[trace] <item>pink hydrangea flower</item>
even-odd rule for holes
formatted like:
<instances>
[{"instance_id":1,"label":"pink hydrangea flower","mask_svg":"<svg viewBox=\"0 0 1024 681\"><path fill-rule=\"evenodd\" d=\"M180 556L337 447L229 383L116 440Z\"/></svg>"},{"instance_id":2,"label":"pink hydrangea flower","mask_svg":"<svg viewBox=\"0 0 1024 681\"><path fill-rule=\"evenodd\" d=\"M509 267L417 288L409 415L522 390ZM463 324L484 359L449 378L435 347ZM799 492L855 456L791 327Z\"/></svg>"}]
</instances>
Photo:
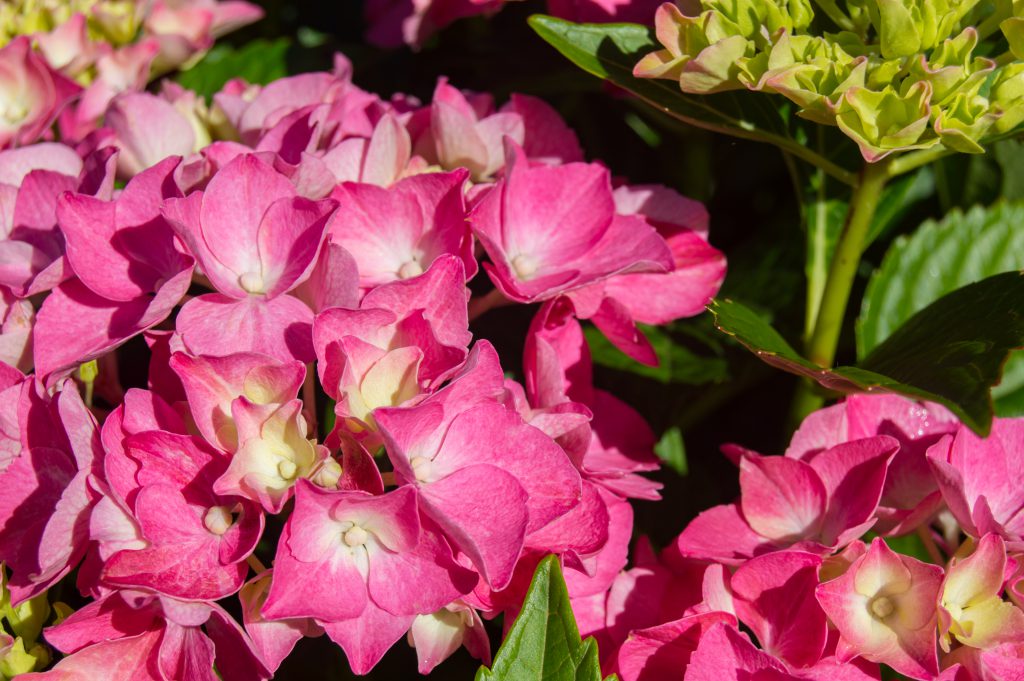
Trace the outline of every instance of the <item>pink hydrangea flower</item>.
<instances>
[{"instance_id":1,"label":"pink hydrangea flower","mask_svg":"<svg viewBox=\"0 0 1024 681\"><path fill-rule=\"evenodd\" d=\"M734 504L718 506L703 512L677 537L677 546L684 555L733 563L770 551L792 546L819 553L829 552L858 538L876 522L874 516L885 480L887 467L899 446L896 440L888 436L875 436L837 445L818 454L807 463L787 457L763 456L737 448L731 450L740 458L740 501Z\"/></svg>"},{"instance_id":2,"label":"pink hydrangea flower","mask_svg":"<svg viewBox=\"0 0 1024 681\"><path fill-rule=\"evenodd\" d=\"M990 436L982 439L961 425L953 435L945 436L928 450L927 455L946 504L965 532L977 539L988 533L1000 534L1013 550L1024 548L1024 491L1017 482L1017 473L1020 469L1024 451L1018 444L1024 428L1024 419L995 419Z\"/></svg>"},{"instance_id":3,"label":"pink hydrangea flower","mask_svg":"<svg viewBox=\"0 0 1024 681\"><path fill-rule=\"evenodd\" d=\"M347 250L358 263L360 285L367 290L389 282L419 276L442 254L453 254L462 260L467 280L476 274L477 264L473 252L473 242L466 219L467 213L463 192L466 175L464 170L447 173L434 173L418 175L402 180L388 190L368 184L344 183L335 188L330 196L338 202L338 210L329 227L332 242Z\"/></svg>"},{"instance_id":4,"label":"pink hydrangea flower","mask_svg":"<svg viewBox=\"0 0 1024 681\"><path fill-rule=\"evenodd\" d=\"M193 353L221 355L242 351L261 352L283 360L311 361L314 357L311 344L312 311L297 298L285 294L308 277L317 260L329 217L337 205L331 200L312 201L298 196L292 183L254 155L238 156L214 176L205 192L197 191L184 198L165 202L162 212L198 261L217 293L202 295L187 302L177 317L177 328L185 344ZM238 329L230 338L221 333L224 328Z\"/></svg>"},{"instance_id":5,"label":"pink hydrangea flower","mask_svg":"<svg viewBox=\"0 0 1024 681\"><path fill-rule=\"evenodd\" d=\"M76 278L61 284L45 301L39 315L39 341L35 346L37 372L46 376L99 356L167 318L186 292L191 282L194 261L180 246L170 225L161 217L160 209L165 199L182 196L172 177L180 159L167 159L133 178L114 201L104 201L85 194L64 194L57 204L57 218L66 241L67 259Z\"/></svg>"},{"instance_id":6,"label":"pink hydrangea flower","mask_svg":"<svg viewBox=\"0 0 1024 681\"><path fill-rule=\"evenodd\" d=\"M530 167L523 151L514 144L509 147L509 166L505 178L480 200L470 217L474 231L492 261L483 267L504 295L521 303L544 300L614 275L629 272L663 272L673 269L672 258L665 241L643 219L615 214L608 171L601 166L574 163L555 167Z\"/></svg>"},{"instance_id":7,"label":"pink hydrangea flower","mask_svg":"<svg viewBox=\"0 0 1024 681\"><path fill-rule=\"evenodd\" d=\"M37 141L54 121L64 105L79 89L77 85L52 70L41 56L32 49L31 42L26 36L19 36L0 49L0 98L5 104L5 109L0 119L0 148L25 145Z\"/></svg>"},{"instance_id":8,"label":"pink hydrangea flower","mask_svg":"<svg viewBox=\"0 0 1024 681\"><path fill-rule=\"evenodd\" d=\"M900 673L915 679L931 679L938 674L936 647L936 604L943 575L942 568L893 552L882 539L876 537L865 554L853 562L843 575L820 585L817 590L818 601L841 635L837 656L843 662L858 656L888 665Z\"/></svg>"},{"instance_id":9,"label":"pink hydrangea flower","mask_svg":"<svg viewBox=\"0 0 1024 681\"><path fill-rule=\"evenodd\" d=\"M354 673L365 674L410 626L416 615L435 612L472 588L476 575L456 564L445 539L420 519L416 490L408 485L378 497L362 492L332 492L321 490L303 481L296 490L296 505L279 542L273 579L262 613L268 619L305 617L317 620L332 639L344 648Z\"/></svg>"}]
</instances>

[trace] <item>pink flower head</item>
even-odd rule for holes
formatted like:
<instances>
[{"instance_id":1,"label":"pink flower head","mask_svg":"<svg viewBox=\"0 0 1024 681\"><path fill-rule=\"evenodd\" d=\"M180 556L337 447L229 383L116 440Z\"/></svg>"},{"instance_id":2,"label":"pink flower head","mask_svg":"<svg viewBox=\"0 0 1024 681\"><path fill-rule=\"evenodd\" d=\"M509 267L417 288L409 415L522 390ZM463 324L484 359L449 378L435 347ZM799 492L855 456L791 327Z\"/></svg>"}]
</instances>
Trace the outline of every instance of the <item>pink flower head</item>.
<instances>
[{"instance_id":1,"label":"pink flower head","mask_svg":"<svg viewBox=\"0 0 1024 681\"><path fill-rule=\"evenodd\" d=\"M144 92L128 92L114 97L106 111L106 124L114 132L120 152L118 163L119 175L126 177L131 177L171 156L187 157L197 151L197 137L195 129L189 119L165 98Z\"/></svg>"},{"instance_id":2,"label":"pink flower head","mask_svg":"<svg viewBox=\"0 0 1024 681\"><path fill-rule=\"evenodd\" d=\"M232 406L238 398L243 398L251 405L271 405L275 407L287 403L296 397L305 375L305 367L295 360L283 362L255 353L238 353L222 357L192 356L177 351L170 358L170 365L182 382L194 422L198 430L209 443L222 450L232 452L239 447L238 425L232 417Z\"/></svg>"},{"instance_id":3,"label":"pink flower head","mask_svg":"<svg viewBox=\"0 0 1024 681\"><path fill-rule=\"evenodd\" d=\"M943 502L925 452L946 433L954 433L958 421L940 405L918 403L895 395L849 395L842 403L816 411L807 417L793 437L785 455L802 460L810 460L819 452L843 442L877 435L888 435L900 441L900 447L889 466L878 511L879 522L873 530L898 536L912 530L933 515Z\"/></svg>"},{"instance_id":4,"label":"pink flower head","mask_svg":"<svg viewBox=\"0 0 1024 681\"><path fill-rule=\"evenodd\" d=\"M428 161L435 161L445 169L467 168L474 183L488 181L506 165L505 137L522 146L525 135L524 118L513 112L494 112L493 100L488 96L475 96L471 99L441 77L435 89L430 109L430 122L429 143L425 140L418 141L417 147Z\"/></svg>"},{"instance_id":5,"label":"pink flower head","mask_svg":"<svg viewBox=\"0 0 1024 681\"><path fill-rule=\"evenodd\" d=\"M699 514L677 538L677 546L683 555L732 563L766 552L792 546L817 553L823 553L845 545L859 537L875 523L874 515L885 479L886 469L898 447L898 442L889 436L877 436L840 444L820 453L807 463L786 457L762 456L736 448L740 461L740 479L741 495L739 503L715 507Z\"/></svg>"},{"instance_id":6,"label":"pink flower head","mask_svg":"<svg viewBox=\"0 0 1024 681\"><path fill-rule=\"evenodd\" d=\"M616 23L623 22L649 25L653 23L656 9L662 4L659 0L548 0L548 11L555 16L579 23Z\"/></svg>"},{"instance_id":7,"label":"pink flower head","mask_svg":"<svg viewBox=\"0 0 1024 681\"><path fill-rule=\"evenodd\" d=\"M466 172L460 170L449 173L434 173L417 175L398 182L390 190L367 184L346 183L338 186L331 195L338 203L339 208L329 227L333 242L346 249L358 263L360 284L365 290L393 281L419 276L442 254L452 254L462 259L467 279L475 275L477 266L473 251L473 243L466 218L467 211L463 194Z\"/></svg>"},{"instance_id":8,"label":"pink flower head","mask_svg":"<svg viewBox=\"0 0 1024 681\"><path fill-rule=\"evenodd\" d=\"M113 163L115 150L110 146L91 153L84 161L70 148L60 144L43 143L0 153L0 284L9 286L18 297L26 297L49 290L71 275L64 257L65 245L63 236L57 225L56 207L60 196L69 190L108 199L113 188Z\"/></svg>"},{"instance_id":9,"label":"pink flower head","mask_svg":"<svg viewBox=\"0 0 1024 681\"><path fill-rule=\"evenodd\" d=\"M129 510L137 525L145 547L127 549L114 553L104 565L102 579L110 585L141 588L184 600L214 600L236 592L241 587L248 569L245 559L254 549L263 528L263 515L255 504L236 496L222 496L214 491L215 482L228 466L227 456L213 450L198 438L159 431L149 431L130 436L123 441L126 455L121 461L135 465L134 475L114 475L109 468L111 461L109 452L107 477L114 495Z\"/></svg>"},{"instance_id":10,"label":"pink flower head","mask_svg":"<svg viewBox=\"0 0 1024 681\"><path fill-rule=\"evenodd\" d=\"M472 213L471 223L491 261L484 266L495 285L509 298L521 302L544 300L614 275L629 272L665 272L673 268L671 253L658 233L640 218L616 215L608 171L599 165L574 163L555 167L530 167L522 149L512 143L509 149L509 167L505 178L483 197Z\"/></svg>"},{"instance_id":11,"label":"pink flower head","mask_svg":"<svg viewBox=\"0 0 1024 681\"><path fill-rule=\"evenodd\" d=\"M105 52L98 57L95 64L96 75L92 83L86 88L77 104L64 110L59 121L62 138L72 140L80 140L95 131L109 104L116 95L123 92L144 90L149 79L151 65L160 50L160 43L154 38L146 38L133 44Z\"/></svg>"},{"instance_id":12,"label":"pink flower head","mask_svg":"<svg viewBox=\"0 0 1024 681\"><path fill-rule=\"evenodd\" d=\"M167 318L186 292L191 282L194 261L180 246L171 227L159 212L164 200L182 196L172 177L180 159L168 159L133 178L115 201L103 201L86 194L64 194L58 202L57 217L67 243L67 259L77 277L62 284L46 299L39 314L39 341L36 345L37 372L46 376L99 356Z\"/></svg>"},{"instance_id":13,"label":"pink flower head","mask_svg":"<svg viewBox=\"0 0 1024 681\"><path fill-rule=\"evenodd\" d=\"M372 134L368 137L349 136L325 152L321 159L338 182L360 182L385 187L389 186L426 165L422 158L412 156L412 143L408 130L393 113L389 112L381 116L374 126Z\"/></svg>"},{"instance_id":14,"label":"pink flower head","mask_svg":"<svg viewBox=\"0 0 1024 681\"><path fill-rule=\"evenodd\" d=\"M327 148L349 136L370 137L373 127L368 110L378 99L354 86L348 74L318 72L298 75L277 80L261 88L239 114L237 126L241 141L255 148L274 127L283 124L287 127L297 117L309 116L312 108L327 105L327 111L315 117L323 120L315 134Z\"/></svg>"},{"instance_id":15,"label":"pink flower head","mask_svg":"<svg viewBox=\"0 0 1024 681\"><path fill-rule=\"evenodd\" d=\"M414 407L381 409L375 413L399 481L418 486L423 512L436 521L471 560L491 587L498 590L508 584L526 536L540 529L571 510L581 499L581 479L562 449L538 429L524 423L518 413L480 396L484 391L471 390L478 381L485 381L501 392L501 370L492 347L479 343L469 361L478 365Z\"/></svg>"},{"instance_id":16,"label":"pink flower head","mask_svg":"<svg viewBox=\"0 0 1024 681\"><path fill-rule=\"evenodd\" d=\"M818 601L841 635L837 656L844 662L858 655L872 661L888 665L900 673L915 679L930 679L938 674L936 647L936 605L943 574L942 568L893 552L881 538L875 538L866 553L855 561L843 575L819 586L817 590Z\"/></svg>"},{"instance_id":17,"label":"pink flower head","mask_svg":"<svg viewBox=\"0 0 1024 681\"><path fill-rule=\"evenodd\" d=\"M313 201L298 196L293 184L253 154L236 157L214 176L204 192L194 192L186 198L166 202L162 212L197 259L217 293L198 296L183 307L176 322L185 345L195 354L223 355L241 351L262 352L283 360L311 361L313 355L309 340L313 312L297 298L283 295L307 278L315 265L328 220L336 205L332 200ZM230 338L222 334L224 328L236 329Z\"/></svg>"},{"instance_id":18,"label":"pink flower head","mask_svg":"<svg viewBox=\"0 0 1024 681\"><path fill-rule=\"evenodd\" d=\"M255 651L252 642L231 616L215 603L186 603L167 598L156 599L133 592L116 592L85 606L45 632L46 641L66 655L51 671L25 675L24 678L40 681L83 681L101 678L113 681L160 681L165 678L185 681L266 681L271 675Z\"/></svg>"},{"instance_id":19,"label":"pink flower head","mask_svg":"<svg viewBox=\"0 0 1024 681\"><path fill-rule=\"evenodd\" d=\"M66 102L78 89L76 85L51 70L44 59L32 49L30 40L24 36L18 36L0 50L0 101L4 102L5 109L0 117L0 148L25 145L37 141L52 123Z\"/></svg>"},{"instance_id":20,"label":"pink flower head","mask_svg":"<svg viewBox=\"0 0 1024 681\"><path fill-rule=\"evenodd\" d=\"M580 319L589 319L622 351L636 360L653 365L658 361L653 349L635 323L662 324L701 313L718 290L725 276L726 264L724 255L707 243L707 212L703 205L662 186L618 187L613 194L618 215L641 217L657 230L670 249L673 265L667 273L621 274L569 293Z\"/></svg>"},{"instance_id":21,"label":"pink flower head","mask_svg":"<svg viewBox=\"0 0 1024 681\"><path fill-rule=\"evenodd\" d=\"M322 473L335 481L340 474L337 463L329 458L329 450L309 437L307 422L302 412L304 406L300 400L292 400L282 405L257 405L242 397L232 403L232 414L238 427L239 447L232 456L228 468L215 484L215 492L224 495L234 494L259 502L267 512L278 513L289 498L296 481L302 478L313 479Z\"/></svg>"},{"instance_id":22,"label":"pink flower head","mask_svg":"<svg viewBox=\"0 0 1024 681\"><path fill-rule=\"evenodd\" d=\"M985 649L1008 643L1024 641L1024 612L1015 605L1002 599L1007 560L1004 541L997 534L987 534L978 542L975 551L966 558L953 560L948 568L941 592L939 606L940 643L948 652L950 637L966 646Z\"/></svg>"},{"instance_id":23,"label":"pink flower head","mask_svg":"<svg viewBox=\"0 0 1024 681\"><path fill-rule=\"evenodd\" d=\"M73 382L65 381L56 397L50 399L35 380L26 380L4 392L4 398L13 400L21 442L20 452L16 456L0 458L0 482L5 492L0 497L0 560L13 572L7 586L14 605L42 593L70 572L83 557L89 537L88 528L89 514L95 498L86 481L98 471L102 455L96 421L83 403Z\"/></svg>"},{"instance_id":24,"label":"pink flower head","mask_svg":"<svg viewBox=\"0 0 1024 681\"><path fill-rule=\"evenodd\" d=\"M472 588L476 576L455 563L446 541L420 519L415 488L406 486L377 497L361 492L332 492L321 490L303 481L296 490L296 504L279 542L271 588L262 612L266 619L306 617L318 620L331 638L344 648L354 673L365 674L410 626L415 616L435 612Z\"/></svg>"},{"instance_id":25,"label":"pink flower head","mask_svg":"<svg viewBox=\"0 0 1024 681\"><path fill-rule=\"evenodd\" d=\"M982 439L961 425L954 435L947 435L928 450L927 455L947 505L965 532L976 539L988 533L1000 534L1014 550L1024 548L1024 488L1017 483L1018 474L1024 461L1024 449L1019 444L1024 433L1024 419L995 419L990 436Z\"/></svg>"},{"instance_id":26,"label":"pink flower head","mask_svg":"<svg viewBox=\"0 0 1024 681\"><path fill-rule=\"evenodd\" d=\"M736 627L735 616L722 612L711 612L692 615L644 629L632 632L619 651L616 664L623 681L657 681L670 678L681 678L680 674L690 666L692 657L707 632L719 626Z\"/></svg>"},{"instance_id":27,"label":"pink flower head","mask_svg":"<svg viewBox=\"0 0 1024 681\"><path fill-rule=\"evenodd\" d=\"M466 303L465 276L461 261L453 256L445 255L438 258L423 275L377 287L364 297L358 310L328 309L318 316L314 324L314 338L321 381L326 393L337 400L338 427L360 437L375 436L376 428L372 415L377 408L400 405L426 391L435 388L463 362L470 339Z\"/></svg>"},{"instance_id":28,"label":"pink flower head","mask_svg":"<svg viewBox=\"0 0 1024 681\"><path fill-rule=\"evenodd\" d=\"M100 50L101 43L90 41L86 16L81 13L76 13L47 33L36 33L34 39L47 64L69 78L74 78L87 70L94 62Z\"/></svg>"},{"instance_id":29,"label":"pink flower head","mask_svg":"<svg viewBox=\"0 0 1024 681\"><path fill-rule=\"evenodd\" d=\"M523 149L526 155L531 161L548 165L555 165L584 161L584 156L575 133L565 122L554 108L541 99L531 96L513 93L508 101L501 109L501 113L512 113L522 117L524 129Z\"/></svg>"}]
</instances>

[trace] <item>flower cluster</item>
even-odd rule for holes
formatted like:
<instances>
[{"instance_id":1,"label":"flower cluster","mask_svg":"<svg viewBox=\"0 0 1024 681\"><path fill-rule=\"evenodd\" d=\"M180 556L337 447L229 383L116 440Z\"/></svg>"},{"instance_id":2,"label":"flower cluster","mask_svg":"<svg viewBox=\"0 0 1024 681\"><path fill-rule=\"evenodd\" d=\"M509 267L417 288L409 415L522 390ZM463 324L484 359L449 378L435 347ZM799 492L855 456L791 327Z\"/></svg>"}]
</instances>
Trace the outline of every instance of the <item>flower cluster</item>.
<instances>
[{"instance_id":1,"label":"flower cluster","mask_svg":"<svg viewBox=\"0 0 1024 681\"><path fill-rule=\"evenodd\" d=\"M740 0L736 2L701 0L689 15L670 2L660 6L655 19L657 38L663 48L644 57L633 70L637 77L675 79L685 93L704 94L740 89L779 94L796 103L799 115L816 122L836 126L857 143L866 161L875 162L894 152L942 146L961 152L983 153L982 140L1015 129L1024 119L1024 30L1024 3L977 0L928 0L847 2L848 14L829 2L829 18L841 31L819 35L810 32L814 13L809 0Z\"/></svg>"},{"instance_id":2,"label":"flower cluster","mask_svg":"<svg viewBox=\"0 0 1024 681\"><path fill-rule=\"evenodd\" d=\"M564 562L574 598L603 596L625 564L633 523L629 499L657 499L659 485L641 475L657 468L653 434L639 414L592 383L590 358L578 319L589 319L628 355L652 364L657 356L637 324L658 324L701 312L724 278L725 258L708 243L704 206L664 187L626 185L584 158L574 134L548 104L517 94L499 108L489 96L462 92L441 79L429 105L405 96L384 100L353 85L348 62L339 57L334 71L293 76L260 87L233 80L206 105L193 94L167 85L160 94L130 92L114 97L90 146L45 142L0 152L3 319L0 374L0 557L9 572L5 606L11 613L44 608L50 587L72 577L90 603L43 631L43 639L65 657L31 678L242 680L269 678L301 637L326 634L344 650L355 673L368 672L397 640L407 635L425 674L461 646L487 660L490 646L481 619L516 613L538 560L554 552ZM471 319L510 303L538 304L526 342L523 383L507 379L493 345L469 332ZM138 335L150 346L148 384L124 390L117 379L117 348ZM42 668L46 650L32 657L39 622L0 654ZM327 423L317 424L317 394L331 398Z\"/></svg>"},{"instance_id":3,"label":"flower cluster","mask_svg":"<svg viewBox=\"0 0 1024 681\"><path fill-rule=\"evenodd\" d=\"M624 681L668 679L878 679L880 663L911 679L973 681L1019 678L1024 669L1024 496L1014 474L1023 461L1024 420L998 418L989 439L978 438L940 407L915 403L899 397L864 395L811 414L795 434L784 456L764 456L730 444L722 451L739 466L740 500L704 511L658 556L644 543L637 548L633 567L617 576L609 592L575 602L587 630L599 638L605 670L618 672ZM920 536L931 556L914 557L894 550L903 535Z\"/></svg>"},{"instance_id":4,"label":"flower cluster","mask_svg":"<svg viewBox=\"0 0 1024 681\"><path fill-rule=\"evenodd\" d=\"M17 0L0 5L0 100L4 108L0 116L0 148L29 144L49 135L52 124L57 121L64 142L80 142L96 130L112 99L120 93L143 90L153 76L193 63L211 47L215 38L259 19L263 10L242 0L75 0L68 2Z\"/></svg>"}]
</instances>

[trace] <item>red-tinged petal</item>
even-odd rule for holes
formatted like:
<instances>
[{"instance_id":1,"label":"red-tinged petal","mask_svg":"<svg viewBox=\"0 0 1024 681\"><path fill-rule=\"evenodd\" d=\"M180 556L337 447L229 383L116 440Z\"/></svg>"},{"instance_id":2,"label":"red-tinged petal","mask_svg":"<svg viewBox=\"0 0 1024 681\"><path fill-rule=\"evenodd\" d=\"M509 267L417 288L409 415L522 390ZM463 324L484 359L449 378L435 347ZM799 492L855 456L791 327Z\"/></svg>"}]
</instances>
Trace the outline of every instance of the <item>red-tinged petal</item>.
<instances>
[{"instance_id":1,"label":"red-tinged petal","mask_svg":"<svg viewBox=\"0 0 1024 681\"><path fill-rule=\"evenodd\" d=\"M516 478L503 470L492 465L480 464L462 468L443 478L422 487L420 497L425 511L451 538L456 547L469 556L484 578L495 589L500 589L508 584L522 548L529 519L527 508L528 495Z\"/></svg>"},{"instance_id":2,"label":"red-tinged petal","mask_svg":"<svg viewBox=\"0 0 1024 681\"><path fill-rule=\"evenodd\" d=\"M311 362L315 357L312 345L312 331L313 313L303 302L287 294L268 301L252 296L239 301L219 294L206 294L188 301L182 308L177 317L177 327L186 347L194 354L222 356L239 352L256 352L268 355L280 361ZM233 329L230 336L224 334L224 329Z\"/></svg>"},{"instance_id":3,"label":"red-tinged petal","mask_svg":"<svg viewBox=\"0 0 1024 681\"><path fill-rule=\"evenodd\" d=\"M825 647L827 633L826 618L815 597L821 558L816 555L794 551L780 551L756 557L741 566L732 577L730 583L735 599L736 614L744 624L750 627L764 650L780 658L793 667L805 667L815 664L821 657Z\"/></svg>"},{"instance_id":4,"label":"red-tinged petal","mask_svg":"<svg viewBox=\"0 0 1024 681\"><path fill-rule=\"evenodd\" d=\"M765 457L753 455L744 457L740 464L741 507L744 517L754 531L771 540L781 542L795 542L817 536L823 526L827 501L827 491L817 473L806 463L783 457Z\"/></svg>"},{"instance_id":5,"label":"red-tinged petal","mask_svg":"<svg viewBox=\"0 0 1024 681\"><path fill-rule=\"evenodd\" d=\"M735 617L726 613L713 612L684 618L653 627L632 632L620 648L617 659L619 673L623 681L657 681L680 677L680 673L690 665L691 658L704 636L716 625L736 627Z\"/></svg>"},{"instance_id":6,"label":"red-tinged petal","mask_svg":"<svg viewBox=\"0 0 1024 681\"><path fill-rule=\"evenodd\" d=\"M738 505L732 504L713 507L703 512L691 521L675 541L675 545L681 555L693 558L722 561L727 564L737 564L753 556L771 549L772 544L752 530L740 512Z\"/></svg>"}]
</instances>

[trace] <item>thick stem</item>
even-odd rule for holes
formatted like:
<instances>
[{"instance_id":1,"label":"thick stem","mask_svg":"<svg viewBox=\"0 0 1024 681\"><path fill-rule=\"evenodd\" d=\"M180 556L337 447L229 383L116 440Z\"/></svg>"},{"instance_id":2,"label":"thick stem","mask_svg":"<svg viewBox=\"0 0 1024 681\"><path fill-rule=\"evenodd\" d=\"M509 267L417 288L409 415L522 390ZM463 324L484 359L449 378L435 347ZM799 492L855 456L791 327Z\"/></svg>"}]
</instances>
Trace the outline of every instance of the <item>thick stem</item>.
<instances>
[{"instance_id":1,"label":"thick stem","mask_svg":"<svg viewBox=\"0 0 1024 681\"><path fill-rule=\"evenodd\" d=\"M816 315L814 328L806 347L806 357L821 367L831 367L834 361L840 334L854 280L881 194L890 175L887 160L865 166L858 184L854 189L845 224L835 248ZM793 420L797 422L825 401L808 382L798 388L793 407Z\"/></svg>"},{"instance_id":2,"label":"thick stem","mask_svg":"<svg viewBox=\"0 0 1024 681\"><path fill-rule=\"evenodd\" d=\"M816 320L815 328L807 348L807 358L823 367L831 367L835 357L839 336L857 269L880 197L889 176L887 163L883 161L865 166L859 185L854 190L845 226L839 238L830 266Z\"/></svg>"}]
</instances>

